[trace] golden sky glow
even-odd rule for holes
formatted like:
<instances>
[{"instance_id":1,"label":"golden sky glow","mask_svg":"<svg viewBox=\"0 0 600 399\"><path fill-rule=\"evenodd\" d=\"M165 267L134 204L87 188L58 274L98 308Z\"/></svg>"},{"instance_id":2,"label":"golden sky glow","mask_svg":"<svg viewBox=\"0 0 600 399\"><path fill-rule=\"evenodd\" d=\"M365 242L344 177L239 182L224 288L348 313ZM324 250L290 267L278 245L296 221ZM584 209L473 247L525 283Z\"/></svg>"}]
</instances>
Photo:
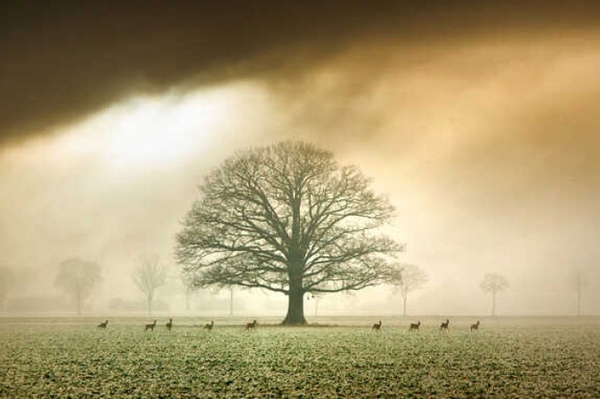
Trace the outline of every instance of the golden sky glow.
<instances>
[{"instance_id":1,"label":"golden sky glow","mask_svg":"<svg viewBox=\"0 0 600 399\"><path fill-rule=\"evenodd\" d=\"M303 8L296 20L286 7L281 13L302 26L313 18L317 32L282 28L279 40L266 24L263 33L252 30L238 42L208 30L192 31L205 47L167 23L162 29L173 47L134 36L114 53L125 65L100 59L86 71L74 67L91 58L89 48L69 47L58 24L48 34L73 74L67 79L51 54L47 76L56 76L66 87L25 85L0 128L8 133L0 150L0 248L8 263L37 267L49 276L57 263L70 256L88 257L102 263L108 282L107 295L120 295L130 288L129 274L135 257L150 252L169 258L178 224L197 194L195 188L206 172L240 149L287 139L309 140L334 152L341 163L357 164L398 207L398 236L409 245L405 260L422 266L431 276L427 288L415 294L414 311L429 313L486 313L477 281L486 272L502 272L511 282L510 295L503 299L506 313L568 314L571 290L563 281L574 268L587 269L591 281L600 285L597 225L600 221L600 30L587 20L597 8L562 9L559 4L523 9L523 18L516 5L488 15L484 6L447 9L439 5L431 15L416 6L395 9L376 23L367 9L349 9L356 14L341 16L339 31ZM30 82L16 71L20 62L25 70L38 67L25 61L26 48L36 49L38 37L15 28L13 54L4 68L14 68L15 81ZM382 299L367 292L361 299L341 298L322 303L322 309L340 309L355 300L367 309L393 306L393 293ZM598 293L589 292L587 307L597 313ZM139 51L127 64L122 52L135 46ZM154 43L180 63L155 55ZM484 20L472 21L472 16L493 15L487 28ZM405 11L407 24L386 24L400 19ZM101 49L107 44L91 41Z\"/></svg>"}]
</instances>

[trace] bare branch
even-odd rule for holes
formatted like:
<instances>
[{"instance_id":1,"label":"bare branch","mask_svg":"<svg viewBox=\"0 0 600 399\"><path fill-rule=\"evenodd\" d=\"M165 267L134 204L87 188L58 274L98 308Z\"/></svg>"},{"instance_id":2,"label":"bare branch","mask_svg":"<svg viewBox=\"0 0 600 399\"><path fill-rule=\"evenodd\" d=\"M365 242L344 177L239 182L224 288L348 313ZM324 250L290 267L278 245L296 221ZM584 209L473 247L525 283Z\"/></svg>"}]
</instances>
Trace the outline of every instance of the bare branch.
<instances>
[{"instance_id":1,"label":"bare branch","mask_svg":"<svg viewBox=\"0 0 600 399\"><path fill-rule=\"evenodd\" d=\"M300 142L286 142L266 147L242 152L225 161L222 166L208 175L200 188L201 198L195 203L183 222L183 230L177 237L178 243L176 256L185 273L193 277L188 279L197 287L213 285L255 287L288 294L292 298L297 298L306 292L334 292L360 289L383 282L394 257L401 247L391 239L381 235L378 229L392 218L395 209L385 197L375 195L369 187L370 183L354 165L341 167L334 161L331 153Z\"/></svg>"}]
</instances>

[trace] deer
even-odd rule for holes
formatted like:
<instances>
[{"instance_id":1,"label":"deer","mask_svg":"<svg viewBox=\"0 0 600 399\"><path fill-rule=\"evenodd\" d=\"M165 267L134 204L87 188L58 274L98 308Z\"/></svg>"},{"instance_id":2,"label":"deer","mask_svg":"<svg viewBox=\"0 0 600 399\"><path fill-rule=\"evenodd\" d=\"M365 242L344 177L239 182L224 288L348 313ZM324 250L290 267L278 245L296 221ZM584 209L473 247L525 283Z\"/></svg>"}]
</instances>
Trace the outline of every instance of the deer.
<instances>
[{"instance_id":1,"label":"deer","mask_svg":"<svg viewBox=\"0 0 600 399\"><path fill-rule=\"evenodd\" d=\"M212 330L214 326L214 320L211 320L211 323L206 323L203 328L204 329L209 331L213 331Z\"/></svg>"},{"instance_id":2,"label":"deer","mask_svg":"<svg viewBox=\"0 0 600 399\"><path fill-rule=\"evenodd\" d=\"M441 323L440 326L440 330L444 330L447 331L449 326L449 321L447 318L446 321Z\"/></svg>"},{"instance_id":3,"label":"deer","mask_svg":"<svg viewBox=\"0 0 600 399\"><path fill-rule=\"evenodd\" d=\"M168 320L170 321L165 324L165 325L168 331L172 331L171 330L173 326L173 319L171 318Z\"/></svg>"},{"instance_id":4,"label":"deer","mask_svg":"<svg viewBox=\"0 0 600 399\"><path fill-rule=\"evenodd\" d=\"M476 330L478 330L480 323L479 319L477 322L477 323L471 325L470 329L471 331Z\"/></svg>"},{"instance_id":5,"label":"deer","mask_svg":"<svg viewBox=\"0 0 600 399\"><path fill-rule=\"evenodd\" d=\"M248 330L255 329L258 323L256 319L252 321L254 322L248 323L245 326L245 330Z\"/></svg>"},{"instance_id":6,"label":"deer","mask_svg":"<svg viewBox=\"0 0 600 399\"><path fill-rule=\"evenodd\" d=\"M156 326L157 320L154 320L153 323L149 324L146 324L145 327L145 331L149 330L153 331L154 327Z\"/></svg>"},{"instance_id":7,"label":"deer","mask_svg":"<svg viewBox=\"0 0 600 399\"><path fill-rule=\"evenodd\" d=\"M107 327L108 321L108 320L105 321L100 323L97 327L100 328L105 329Z\"/></svg>"},{"instance_id":8,"label":"deer","mask_svg":"<svg viewBox=\"0 0 600 399\"><path fill-rule=\"evenodd\" d=\"M373 324L372 329L373 330L377 332L380 332L381 327L382 323L380 320L378 323Z\"/></svg>"},{"instance_id":9,"label":"deer","mask_svg":"<svg viewBox=\"0 0 600 399\"><path fill-rule=\"evenodd\" d=\"M416 323L411 323L409 329L409 331L418 331L421 324L421 322L419 321Z\"/></svg>"}]
</instances>

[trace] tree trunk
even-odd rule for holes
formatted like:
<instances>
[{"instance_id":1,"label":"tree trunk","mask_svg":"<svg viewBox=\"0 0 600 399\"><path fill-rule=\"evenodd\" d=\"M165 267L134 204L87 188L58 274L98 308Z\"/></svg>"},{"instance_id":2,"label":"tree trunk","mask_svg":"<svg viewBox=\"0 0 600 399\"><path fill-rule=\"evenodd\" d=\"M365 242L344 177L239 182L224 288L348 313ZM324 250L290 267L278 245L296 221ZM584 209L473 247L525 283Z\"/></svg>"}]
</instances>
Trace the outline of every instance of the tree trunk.
<instances>
[{"instance_id":1,"label":"tree trunk","mask_svg":"<svg viewBox=\"0 0 600 399\"><path fill-rule=\"evenodd\" d=\"M82 295L78 292L76 295L77 314L79 317L82 313Z\"/></svg>"},{"instance_id":2,"label":"tree trunk","mask_svg":"<svg viewBox=\"0 0 600 399\"><path fill-rule=\"evenodd\" d=\"M282 324L285 325L306 325L307 323L304 316L303 302L304 296L302 292L292 292L290 289L290 293L288 296L288 309L287 314Z\"/></svg>"},{"instance_id":3,"label":"tree trunk","mask_svg":"<svg viewBox=\"0 0 600 399\"><path fill-rule=\"evenodd\" d=\"M284 325L306 325L307 323L304 316L304 292L302 288L302 274L298 274L295 276L290 275L290 282L288 298L288 309L286 317L282 323Z\"/></svg>"},{"instance_id":4,"label":"tree trunk","mask_svg":"<svg viewBox=\"0 0 600 399\"><path fill-rule=\"evenodd\" d=\"M492 316L495 316L495 309L496 297L496 293L494 290L492 293Z\"/></svg>"},{"instance_id":5,"label":"tree trunk","mask_svg":"<svg viewBox=\"0 0 600 399\"><path fill-rule=\"evenodd\" d=\"M405 292L406 293L402 293L403 305L403 316L406 316L407 302L407 293Z\"/></svg>"},{"instance_id":6,"label":"tree trunk","mask_svg":"<svg viewBox=\"0 0 600 399\"><path fill-rule=\"evenodd\" d=\"M147 299L148 305L148 313L151 317L152 313L152 299L153 301L152 295L148 295Z\"/></svg>"},{"instance_id":7,"label":"tree trunk","mask_svg":"<svg viewBox=\"0 0 600 399\"><path fill-rule=\"evenodd\" d=\"M577 315L578 317L581 316L581 283L582 282L578 281L577 294Z\"/></svg>"}]
</instances>

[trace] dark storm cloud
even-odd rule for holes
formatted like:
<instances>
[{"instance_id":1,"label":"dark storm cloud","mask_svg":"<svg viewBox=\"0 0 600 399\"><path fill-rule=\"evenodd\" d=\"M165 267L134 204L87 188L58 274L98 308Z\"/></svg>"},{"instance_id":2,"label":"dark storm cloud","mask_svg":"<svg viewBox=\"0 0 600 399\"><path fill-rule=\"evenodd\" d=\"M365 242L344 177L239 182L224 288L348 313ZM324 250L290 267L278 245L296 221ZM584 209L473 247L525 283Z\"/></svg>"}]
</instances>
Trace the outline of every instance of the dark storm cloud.
<instances>
[{"instance_id":1,"label":"dark storm cloud","mask_svg":"<svg viewBox=\"0 0 600 399\"><path fill-rule=\"evenodd\" d=\"M22 139L77 120L130 94L162 91L173 87L215 83L232 78L256 77L285 79L295 76L363 39L367 45L375 45L379 40L405 42L438 43L451 38L464 38L508 32L512 35L538 30L584 29L592 26L600 12L594 2L529 2L525 6L510 2L441 1L380 3L333 2L317 5L300 2L289 4L262 2L164 2L45 2L9 1L0 6L0 121L1 143Z\"/></svg>"},{"instance_id":2,"label":"dark storm cloud","mask_svg":"<svg viewBox=\"0 0 600 399\"><path fill-rule=\"evenodd\" d=\"M34 6L23 2L0 11L3 50L0 54L1 85L0 132L7 135L0 145L24 141L0 152L0 249L7 261L37 269L44 283L51 281L55 266L67 257L78 256L98 261L105 275L106 303L112 296L133 293L129 274L138 255L157 253L169 260L179 220L188 210L202 175L240 148L291 138L304 139L333 151L342 163L356 163L399 208L397 234L408 246L406 260L426 268L432 279L419 306L427 312L480 312L473 299L481 297L477 281L484 272L500 271L510 279L513 302L504 309L517 312L547 312L556 295L550 289L564 289L563 278L574 266L585 268L594 279L600 216L600 138L597 111L600 100L600 30L593 22L598 13L593 3L500 3L437 2L370 6L350 4L306 5L156 3L148 9L130 5ZM142 92L157 95L123 101ZM38 140L28 139L54 131L56 135ZM521 306L531 298L538 300L529 308ZM53 287L40 284L41 292Z\"/></svg>"}]
</instances>

